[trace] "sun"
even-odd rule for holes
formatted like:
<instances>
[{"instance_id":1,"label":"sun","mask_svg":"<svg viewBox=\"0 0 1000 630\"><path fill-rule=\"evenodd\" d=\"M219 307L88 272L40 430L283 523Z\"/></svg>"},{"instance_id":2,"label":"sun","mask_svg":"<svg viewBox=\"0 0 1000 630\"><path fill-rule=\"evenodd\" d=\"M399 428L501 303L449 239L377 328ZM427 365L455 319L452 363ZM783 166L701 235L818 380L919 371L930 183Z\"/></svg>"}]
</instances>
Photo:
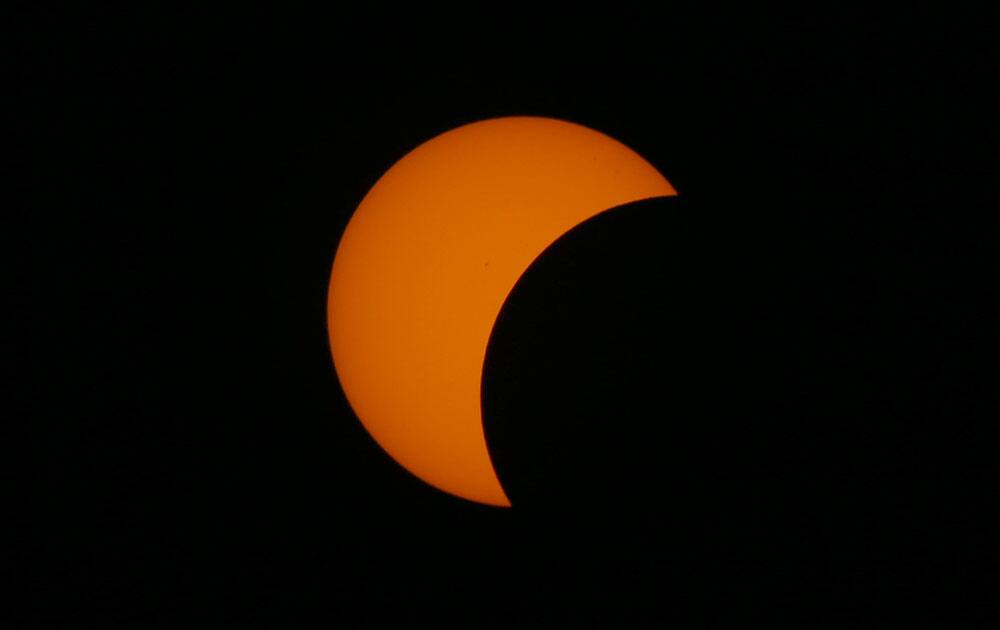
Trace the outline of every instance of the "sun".
<instances>
[{"instance_id":1,"label":"sun","mask_svg":"<svg viewBox=\"0 0 1000 630\"><path fill-rule=\"evenodd\" d=\"M402 466L429 484L457 496L495 506L511 505L492 466L482 426L480 387L485 351L496 317L517 280L543 250L571 228L606 209L642 199L677 194L669 182L640 155L606 135L573 123L542 117L506 117L463 125L423 143L393 165L364 197L352 217L337 248L328 292L328 332L336 372L350 405L373 438Z\"/></svg>"}]
</instances>

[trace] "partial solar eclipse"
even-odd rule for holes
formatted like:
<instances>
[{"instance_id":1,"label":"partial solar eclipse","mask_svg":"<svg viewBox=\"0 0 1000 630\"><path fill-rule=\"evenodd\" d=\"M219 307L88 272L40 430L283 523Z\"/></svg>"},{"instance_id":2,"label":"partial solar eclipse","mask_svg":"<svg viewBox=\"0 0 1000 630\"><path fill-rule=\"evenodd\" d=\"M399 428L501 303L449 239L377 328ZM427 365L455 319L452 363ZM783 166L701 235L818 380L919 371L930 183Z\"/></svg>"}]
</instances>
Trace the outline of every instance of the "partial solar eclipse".
<instances>
[{"instance_id":1,"label":"partial solar eclipse","mask_svg":"<svg viewBox=\"0 0 1000 630\"><path fill-rule=\"evenodd\" d=\"M351 407L369 433L387 453L410 472L436 488L473 501L496 506L511 505L492 465L483 429L481 406L481 378L488 341L499 311L521 275L548 246L576 225L610 208L647 198L677 194L669 182L638 154L609 136L573 123L541 117L505 117L468 124L442 134L418 146L392 166L367 193L349 221L336 252L328 292L328 332L336 372Z\"/></svg>"}]
</instances>

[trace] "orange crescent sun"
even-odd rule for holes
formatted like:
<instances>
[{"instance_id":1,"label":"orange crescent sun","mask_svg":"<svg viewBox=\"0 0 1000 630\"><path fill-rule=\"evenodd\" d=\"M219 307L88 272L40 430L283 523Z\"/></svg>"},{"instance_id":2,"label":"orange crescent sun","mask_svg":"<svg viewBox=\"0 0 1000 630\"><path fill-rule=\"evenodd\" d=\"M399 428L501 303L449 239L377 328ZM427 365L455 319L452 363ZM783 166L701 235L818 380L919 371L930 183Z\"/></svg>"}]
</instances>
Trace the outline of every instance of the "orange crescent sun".
<instances>
[{"instance_id":1,"label":"orange crescent sun","mask_svg":"<svg viewBox=\"0 0 1000 630\"><path fill-rule=\"evenodd\" d=\"M489 337L500 309L517 280L543 250L571 228L606 209L642 199L677 194L669 182L637 153L610 137L577 124L541 117L507 117L466 124L423 143L393 165L364 197L349 222L336 251L328 292L328 331L336 372L351 407L379 445L411 473L440 490L474 501L497 506L511 505L491 463L483 429L480 399L482 367Z\"/></svg>"}]
</instances>

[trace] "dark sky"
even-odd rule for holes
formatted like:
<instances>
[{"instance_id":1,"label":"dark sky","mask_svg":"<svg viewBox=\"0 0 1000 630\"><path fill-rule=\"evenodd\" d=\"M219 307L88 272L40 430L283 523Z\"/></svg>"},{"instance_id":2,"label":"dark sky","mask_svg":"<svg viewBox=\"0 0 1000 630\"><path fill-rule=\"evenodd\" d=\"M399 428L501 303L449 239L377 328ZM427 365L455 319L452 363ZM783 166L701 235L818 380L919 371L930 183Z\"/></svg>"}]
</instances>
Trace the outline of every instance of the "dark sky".
<instances>
[{"instance_id":1,"label":"dark sky","mask_svg":"<svg viewBox=\"0 0 1000 630\"><path fill-rule=\"evenodd\" d=\"M986 523L992 444L982 422L995 410L995 365L996 228L987 222L987 162L972 159L987 132L979 78L985 46L968 19L917 12L883 16L847 13L714 15L598 11L547 16L506 7L465 15L271 8L230 12L141 5L124 10L19 11L11 67L10 188L28 201L13 206L5 340L6 393L27 458L11 460L13 536L4 560L37 627L189 627L196 624L337 627L457 620L465 626L766 623L900 614L985 616L988 583L974 577L991 564ZM521 114L554 116L597 128L636 149L672 181L680 198L621 208L571 233L532 267L503 311L484 372L486 431L500 475L518 507L499 511L445 496L411 477L382 453L351 414L334 376L325 333L325 290L338 236L364 193L397 158L439 132L482 118Z\"/></svg>"}]
</instances>

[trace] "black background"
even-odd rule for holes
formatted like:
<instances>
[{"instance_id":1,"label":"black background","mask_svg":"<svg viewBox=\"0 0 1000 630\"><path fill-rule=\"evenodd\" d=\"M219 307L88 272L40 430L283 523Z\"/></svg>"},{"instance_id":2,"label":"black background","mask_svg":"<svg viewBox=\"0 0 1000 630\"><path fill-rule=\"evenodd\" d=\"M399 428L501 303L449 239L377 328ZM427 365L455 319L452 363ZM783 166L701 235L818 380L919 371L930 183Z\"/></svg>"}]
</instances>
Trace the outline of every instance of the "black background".
<instances>
[{"instance_id":1,"label":"black background","mask_svg":"<svg viewBox=\"0 0 1000 630\"><path fill-rule=\"evenodd\" d=\"M776 15L598 10L548 15L503 6L475 15L263 8L208 12L144 5L118 11L22 11L12 38L9 187L29 201L13 205L8 289L5 394L28 457L10 460L12 535L5 560L32 624L51 627L122 623L135 627L188 627L196 623L305 627L447 620L471 626L753 622L884 619L901 614L978 618L989 614L989 508L994 445L983 428L995 404L994 358L997 230L986 221L988 161L972 159L984 136L981 73L987 43L971 27L978 17L915 11L888 16L823 12ZM623 141L658 167L681 193L675 200L635 204L583 225L547 252L524 278L498 321L484 374L486 430L494 459L517 507L502 511L451 498L410 477L379 450L350 412L335 380L325 335L325 292L337 240L356 204L387 167L420 142L465 122L516 113L552 116L585 124Z\"/></svg>"}]
</instances>

